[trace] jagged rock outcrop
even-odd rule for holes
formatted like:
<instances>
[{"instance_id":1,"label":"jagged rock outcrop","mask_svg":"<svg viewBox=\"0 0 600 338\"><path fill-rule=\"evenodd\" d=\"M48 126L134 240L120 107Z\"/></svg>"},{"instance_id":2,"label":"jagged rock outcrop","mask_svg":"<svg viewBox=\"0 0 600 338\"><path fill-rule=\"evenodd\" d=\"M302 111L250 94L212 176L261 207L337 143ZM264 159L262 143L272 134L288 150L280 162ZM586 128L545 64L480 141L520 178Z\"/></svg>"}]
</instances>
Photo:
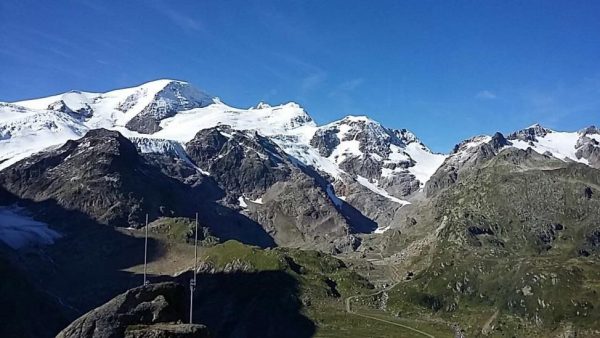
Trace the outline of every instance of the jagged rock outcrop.
<instances>
[{"instance_id":1,"label":"jagged rock outcrop","mask_svg":"<svg viewBox=\"0 0 600 338\"><path fill-rule=\"evenodd\" d=\"M509 140L519 140L527 142L537 142L539 137L543 137L552 132L552 130L545 128L538 124L536 124L526 128L512 133L506 138Z\"/></svg>"},{"instance_id":2,"label":"jagged rock outcrop","mask_svg":"<svg viewBox=\"0 0 600 338\"><path fill-rule=\"evenodd\" d=\"M290 178L293 170L298 170L291 162L283 151L269 139L255 132L234 130L227 126L220 126L199 131L194 138L186 144L186 151L197 166L208 172L228 194L236 198L243 195L253 199L259 198L270 186L277 182L286 180Z\"/></svg>"},{"instance_id":3,"label":"jagged rock outcrop","mask_svg":"<svg viewBox=\"0 0 600 338\"><path fill-rule=\"evenodd\" d=\"M575 156L579 159L585 159L589 165L596 168L600 168L600 142L597 140L600 139L600 132L595 126L591 126L584 129L579 132L579 138L575 146L577 150L576 149Z\"/></svg>"},{"instance_id":4,"label":"jagged rock outcrop","mask_svg":"<svg viewBox=\"0 0 600 338\"><path fill-rule=\"evenodd\" d=\"M82 138L75 141L69 141L59 148L39 153L0 172L0 184L9 192L20 198L38 202L52 200L62 207L69 210L78 210L101 223L119 226L138 226L142 224L145 213L149 213L152 219L162 215L167 216L175 214L191 215L201 201L203 194L201 190L185 184L165 175L160 169L152 165L141 156L130 141L117 132L100 129L90 131Z\"/></svg>"},{"instance_id":5,"label":"jagged rock outcrop","mask_svg":"<svg viewBox=\"0 0 600 338\"><path fill-rule=\"evenodd\" d=\"M262 198L261 204L254 204L252 209L251 214L258 222L262 224L279 245L294 247L308 246L327 251L341 252L355 249L358 245L357 239L351 235L352 229L346 220L327 195L315 183L313 179L304 175L296 173L290 180L276 183L267 190Z\"/></svg>"},{"instance_id":6,"label":"jagged rock outcrop","mask_svg":"<svg viewBox=\"0 0 600 338\"><path fill-rule=\"evenodd\" d=\"M75 91L70 93L65 94L61 99L53 103L48 106L48 110L59 111L70 115L76 118L84 119L93 116L93 110L88 103L84 102L78 102L75 106L71 106L65 101L76 101L80 96L80 92ZM75 98L72 97L75 96Z\"/></svg>"},{"instance_id":7,"label":"jagged rock outcrop","mask_svg":"<svg viewBox=\"0 0 600 338\"><path fill-rule=\"evenodd\" d=\"M180 111L204 107L214 103L214 99L210 96L187 83L178 81L170 81L164 88L156 93L151 102L136 115L132 119L127 122L126 127L131 130L146 134L152 134L160 130L160 121L171 116ZM135 105L140 94L134 93L121 104L122 109L126 111Z\"/></svg>"},{"instance_id":8,"label":"jagged rock outcrop","mask_svg":"<svg viewBox=\"0 0 600 338\"><path fill-rule=\"evenodd\" d=\"M119 295L105 304L87 313L76 320L58 334L56 338L109 338L128 337L185 338L190 337L201 338L208 337L208 332L205 326L200 325L180 324L185 317L186 311L186 298L185 288L177 283L167 282L137 287Z\"/></svg>"},{"instance_id":9,"label":"jagged rock outcrop","mask_svg":"<svg viewBox=\"0 0 600 338\"><path fill-rule=\"evenodd\" d=\"M425 178L417 176L412 172L421 170L420 166L436 165L438 155L431 153L412 133L405 129L397 130L386 128L380 124L366 117L360 116L350 116L343 119L321 127L315 132L310 141L310 145L318 149L320 155L328 158L338 165L340 169L354 177L360 176L376 182L383 189L393 196L401 197L410 195L421 188ZM429 163L418 163L411 157L415 156Z\"/></svg>"},{"instance_id":10,"label":"jagged rock outcrop","mask_svg":"<svg viewBox=\"0 0 600 338\"><path fill-rule=\"evenodd\" d=\"M464 172L469 170L477 165L486 161L494 157L498 150L490 142L492 139L488 136L477 136L464 141L456 145L452 153L437 170L427 183L425 189L427 196L431 196L444 189L454 184ZM503 143L501 135L497 132L495 145L500 145Z\"/></svg>"},{"instance_id":11,"label":"jagged rock outcrop","mask_svg":"<svg viewBox=\"0 0 600 338\"><path fill-rule=\"evenodd\" d=\"M234 130L226 125L199 131L191 142L186 143L186 150L190 158L196 165L209 173L227 194L227 199L230 204L237 204L244 209L248 216L260 223L277 244L285 246L315 247L325 250L345 251L353 249L353 239L334 242L335 239L344 238L352 231L342 212L341 203L329 189L327 180L314 170L295 164L283 150L269 139L255 132Z\"/></svg>"}]
</instances>

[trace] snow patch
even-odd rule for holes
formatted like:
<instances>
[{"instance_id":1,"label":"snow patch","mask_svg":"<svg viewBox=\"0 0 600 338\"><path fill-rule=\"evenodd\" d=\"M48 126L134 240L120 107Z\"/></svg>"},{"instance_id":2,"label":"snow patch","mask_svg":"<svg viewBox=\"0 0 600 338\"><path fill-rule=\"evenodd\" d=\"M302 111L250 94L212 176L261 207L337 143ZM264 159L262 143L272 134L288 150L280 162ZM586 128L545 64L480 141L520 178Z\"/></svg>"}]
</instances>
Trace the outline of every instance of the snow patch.
<instances>
[{"instance_id":1,"label":"snow patch","mask_svg":"<svg viewBox=\"0 0 600 338\"><path fill-rule=\"evenodd\" d=\"M24 247L38 244L45 245L53 244L55 240L61 237L59 233L49 228L47 224L42 222L37 221L27 214L23 208L14 205L12 206L0 206L0 240L9 246L14 249L19 249Z\"/></svg>"},{"instance_id":2,"label":"snow patch","mask_svg":"<svg viewBox=\"0 0 600 338\"><path fill-rule=\"evenodd\" d=\"M357 176L357 182L373 192L382 196L394 202L404 205L410 204L410 202L403 200L400 199L390 195L389 193L375 184L370 182L369 180L361 176Z\"/></svg>"},{"instance_id":3,"label":"snow patch","mask_svg":"<svg viewBox=\"0 0 600 338\"><path fill-rule=\"evenodd\" d=\"M247 208L248 206L246 202L245 201L243 196L241 196L238 198L239 206L243 208Z\"/></svg>"},{"instance_id":4,"label":"snow patch","mask_svg":"<svg viewBox=\"0 0 600 338\"><path fill-rule=\"evenodd\" d=\"M436 171L443 163L446 158L446 155L440 154L434 154L421 144L414 142L409 144L408 144L405 150L408 155L416 162L414 166L408 168L409 172L415 176L420 182L422 187L427 182Z\"/></svg>"},{"instance_id":5,"label":"snow patch","mask_svg":"<svg viewBox=\"0 0 600 338\"><path fill-rule=\"evenodd\" d=\"M390 226L384 226L386 227L378 228L373 232L376 234L381 234L390 229L392 227Z\"/></svg>"}]
</instances>

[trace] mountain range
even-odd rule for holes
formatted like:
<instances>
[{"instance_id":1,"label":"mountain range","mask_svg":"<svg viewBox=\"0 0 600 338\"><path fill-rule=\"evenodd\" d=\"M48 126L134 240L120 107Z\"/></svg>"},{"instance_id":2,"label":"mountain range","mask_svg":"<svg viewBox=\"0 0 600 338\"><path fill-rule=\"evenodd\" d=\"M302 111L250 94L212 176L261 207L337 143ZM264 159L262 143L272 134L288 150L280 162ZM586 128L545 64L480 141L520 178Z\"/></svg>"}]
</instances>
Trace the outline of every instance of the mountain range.
<instances>
[{"instance_id":1,"label":"mountain range","mask_svg":"<svg viewBox=\"0 0 600 338\"><path fill-rule=\"evenodd\" d=\"M594 220L599 196L600 130L593 126L570 132L552 130L536 124L509 134L479 135L458 143L449 154L434 153L410 130L388 128L365 116L350 116L319 126L301 106L292 102L275 106L262 102L247 109L234 108L184 81L158 80L135 87L100 93L75 91L39 99L0 104L0 206L0 241L13 249L51 246L70 241L92 230L64 223L75 214L86 222L127 230L143 227L147 217L150 222L198 216L204 230L221 241L234 240L264 248L280 247L314 249L349 259L392 268L392 282L411 280L371 298L372 305L388 311L406 311L406 304L444 313L446 320L462 321L462 327L480 331L473 312L463 313L460 306L494 307L509 317L494 317L495 325L519 333L519 324L498 321L517 315L529 323L555 331L567 327L553 324L563 322L595 328L576 319L593 304L582 303L597 270L586 265L600 254L600 229ZM528 298L553 273L559 281L542 289L544 297L564 286L576 310L570 309L566 297L546 306L548 298ZM560 261L575 272L569 274L556 268ZM510 259L520 260L522 267L511 266ZM510 277L497 275L497 270L510 271ZM103 250L114 246L101 242Z\"/></svg>"},{"instance_id":2,"label":"mountain range","mask_svg":"<svg viewBox=\"0 0 600 338\"><path fill-rule=\"evenodd\" d=\"M39 152L58 147L69 140L79 140L92 130L99 128L117 131L136 146L138 154L148 157L165 156L180 162L196 171L193 175L214 180L227 194L228 205L243 212L265 203L272 194L264 194L277 182L300 176L310 177L331 206L330 214L338 214L335 209L352 208L373 221L372 230L380 232L394 225L393 216L430 182L427 191L432 191L453 181L463 169L506 148L531 149L567 161L581 162L594 167L600 166L600 132L593 126L574 132L557 132L536 124L508 135L478 136L458 143L450 154L434 154L419 138L408 130L388 128L365 116L349 116L319 127L307 112L294 102L272 107L262 102L248 109L235 108L185 82L172 80L158 80L135 87L102 93L74 91L44 98L10 103L0 103L0 169L4 169ZM386 212L374 211L373 200L384 204ZM240 162L247 162L248 168L236 167ZM235 176L231 170L241 170Z\"/></svg>"}]
</instances>

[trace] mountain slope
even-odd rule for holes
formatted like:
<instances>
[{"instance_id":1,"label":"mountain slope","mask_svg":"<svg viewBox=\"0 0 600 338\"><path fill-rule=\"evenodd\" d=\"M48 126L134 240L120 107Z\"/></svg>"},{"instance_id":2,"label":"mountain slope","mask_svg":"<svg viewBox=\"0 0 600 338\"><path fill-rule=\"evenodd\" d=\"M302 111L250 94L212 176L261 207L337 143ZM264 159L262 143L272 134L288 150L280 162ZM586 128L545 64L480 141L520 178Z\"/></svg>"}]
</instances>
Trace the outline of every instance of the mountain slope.
<instances>
[{"instance_id":1,"label":"mountain slope","mask_svg":"<svg viewBox=\"0 0 600 338\"><path fill-rule=\"evenodd\" d=\"M476 166L493 158L504 149L513 148L525 150L530 149L538 153L558 159L565 162L579 162L595 168L600 168L600 132L594 125L576 132L561 132L548 129L537 124L512 133L506 137L498 132L492 136L480 135L464 141L456 145L453 151L436 171L427 184L426 189L428 197L456 182L463 171L468 171Z\"/></svg>"},{"instance_id":2,"label":"mountain slope","mask_svg":"<svg viewBox=\"0 0 600 338\"><path fill-rule=\"evenodd\" d=\"M424 188L428 196L455 183L463 171L481 162L489 160L506 147L525 149L529 147L540 153L549 152L558 159L578 161L593 166L600 166L600 134L594 126L576 133L557 132L535 125L509 135L482 136L461 143L450 155L433 154L411 131L390 129L364 116L350 116L319 127L303 108L292 102L276 106L261 103L246 110L232 107L184 82L172 80L158 80L135 87L100 93L74 91L46 98L0 105L0 170L43 149L59 146L66 141L80 138L89 130L104 128L117 131L134 142L145 158L153 158L157 166L182 180L190 169L208 175L219 172L222 159L211 159L215 164L203 163L195 164L185 152L200 130L226 125L233 131L252 131L277 147L281 157L286 158L285 170L314 171L310 176L319 176L315 183L328 197L329 203L344 205L375 222L379 232L395 225L404 212L401 208L410 203ZM274 182L288 178L290 173L269 178L260 176L268 172L260 172L258 177L247 176L247 180L269 181L260 192L225 191L231 205L237 201L231 199L255 200ZM268 154L270 145L262 141L255 153ZM176 161L177 165L167 164L162 155ZM246 146L237 143L232 149L239 151ZM232 186L222 184L221 189L228 190Z\"/></svg>"},{"instance_id":3,"label":"mountain slope","mask_svg":"<svg viewBox=\"0 0 600 338\"><path fill-rule=\"evenodd\" d=\"M46 126L36 127L37 132L19 132L18 128L11 134L4 133L1 142L16 144L13 151L0 151L0 160L11 158L8 162L0 163L0 169L47 147L62 144L65 140L79 138L88 130L98 128L118 130L127 137L149 137L175 141L182 144L191 140L199 130L225 124L237 130L256 130L262 135L270 138L299 162L323 172L335 179L347 176L356 178L358 172L392 196L401 197L419 189L433 172L444 156L433 154L408 131L388 130L372 120L359 126L349 117L319 128L309 115L298 105L294 103L273 106L263 103L249 109L240 109L229 106L184 82L171 80L158 80L135 87L100 93L74 91L45 98L6 104L13 111L19 111L20 122L0 115L0 126L6 129L13 125L30 125L35 116L53 114L63 120L60 130ZM364 152L374 150L368 144L376 144L379 153L386 153L373 168L372 155L360 160L343 162L323 155L317 144L321 134L326 133L333 125L350 127L354 136L361 135ZM40 142L32 142L31 137L36 134L54 134ZM17 146L26 142L31 146L24 148ZM381 182L373 182L376 175ZM363 169L358 170L356 164Z\"/></svg>"},{"instance_id":4,"label":"mountain slope","mask_svg":"<svg viewBox=\"0 0 600 338\"><path fill-rule=\"evenodd\" d=\"M582 163L566 162L549 155L540 154L532 149L523 150L508 146L489 159L473 165L472 169L459 174L458 180L422 203L410 216L415 218L415 224L402 228L400 233L390 232L383 234L397 249L389 252L402 271L410 272L409 281L400 284L386 295L386 309L392 313L398 312L419 317L429 314L453 322L458 322L468 337L482 334L542 337L557 336L566 331L577 332L577 336L595 336L600 330L597 311L600 273L597 263L600 245L598 223L600 204L600 171Z\"/></svg>"}]
</instances>

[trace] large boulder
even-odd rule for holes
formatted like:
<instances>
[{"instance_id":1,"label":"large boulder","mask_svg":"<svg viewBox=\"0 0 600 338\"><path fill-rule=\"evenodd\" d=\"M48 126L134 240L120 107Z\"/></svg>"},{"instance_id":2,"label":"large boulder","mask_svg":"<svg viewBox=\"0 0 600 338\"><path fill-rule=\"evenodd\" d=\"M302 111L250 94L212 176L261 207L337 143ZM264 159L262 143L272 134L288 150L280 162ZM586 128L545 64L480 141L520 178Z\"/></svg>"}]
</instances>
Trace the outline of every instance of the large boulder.
<instances>
[{"instance_id":1,"label":"large boulder","mask_svg":"<svg viewBox=\"0 0 600 338\"><path fill-rule=\"evenodd\" d=\"M105 304L87 313L76 320L58 334L56 338L110 338L125 337L207 337L207 331L205 327L196 325L188 325L179 323L185 318L185 288L179 284L171 282L166 282L137 287L119 295ZM174 325L165 325L167 322Z\"/></svg>"}]
</instances>

